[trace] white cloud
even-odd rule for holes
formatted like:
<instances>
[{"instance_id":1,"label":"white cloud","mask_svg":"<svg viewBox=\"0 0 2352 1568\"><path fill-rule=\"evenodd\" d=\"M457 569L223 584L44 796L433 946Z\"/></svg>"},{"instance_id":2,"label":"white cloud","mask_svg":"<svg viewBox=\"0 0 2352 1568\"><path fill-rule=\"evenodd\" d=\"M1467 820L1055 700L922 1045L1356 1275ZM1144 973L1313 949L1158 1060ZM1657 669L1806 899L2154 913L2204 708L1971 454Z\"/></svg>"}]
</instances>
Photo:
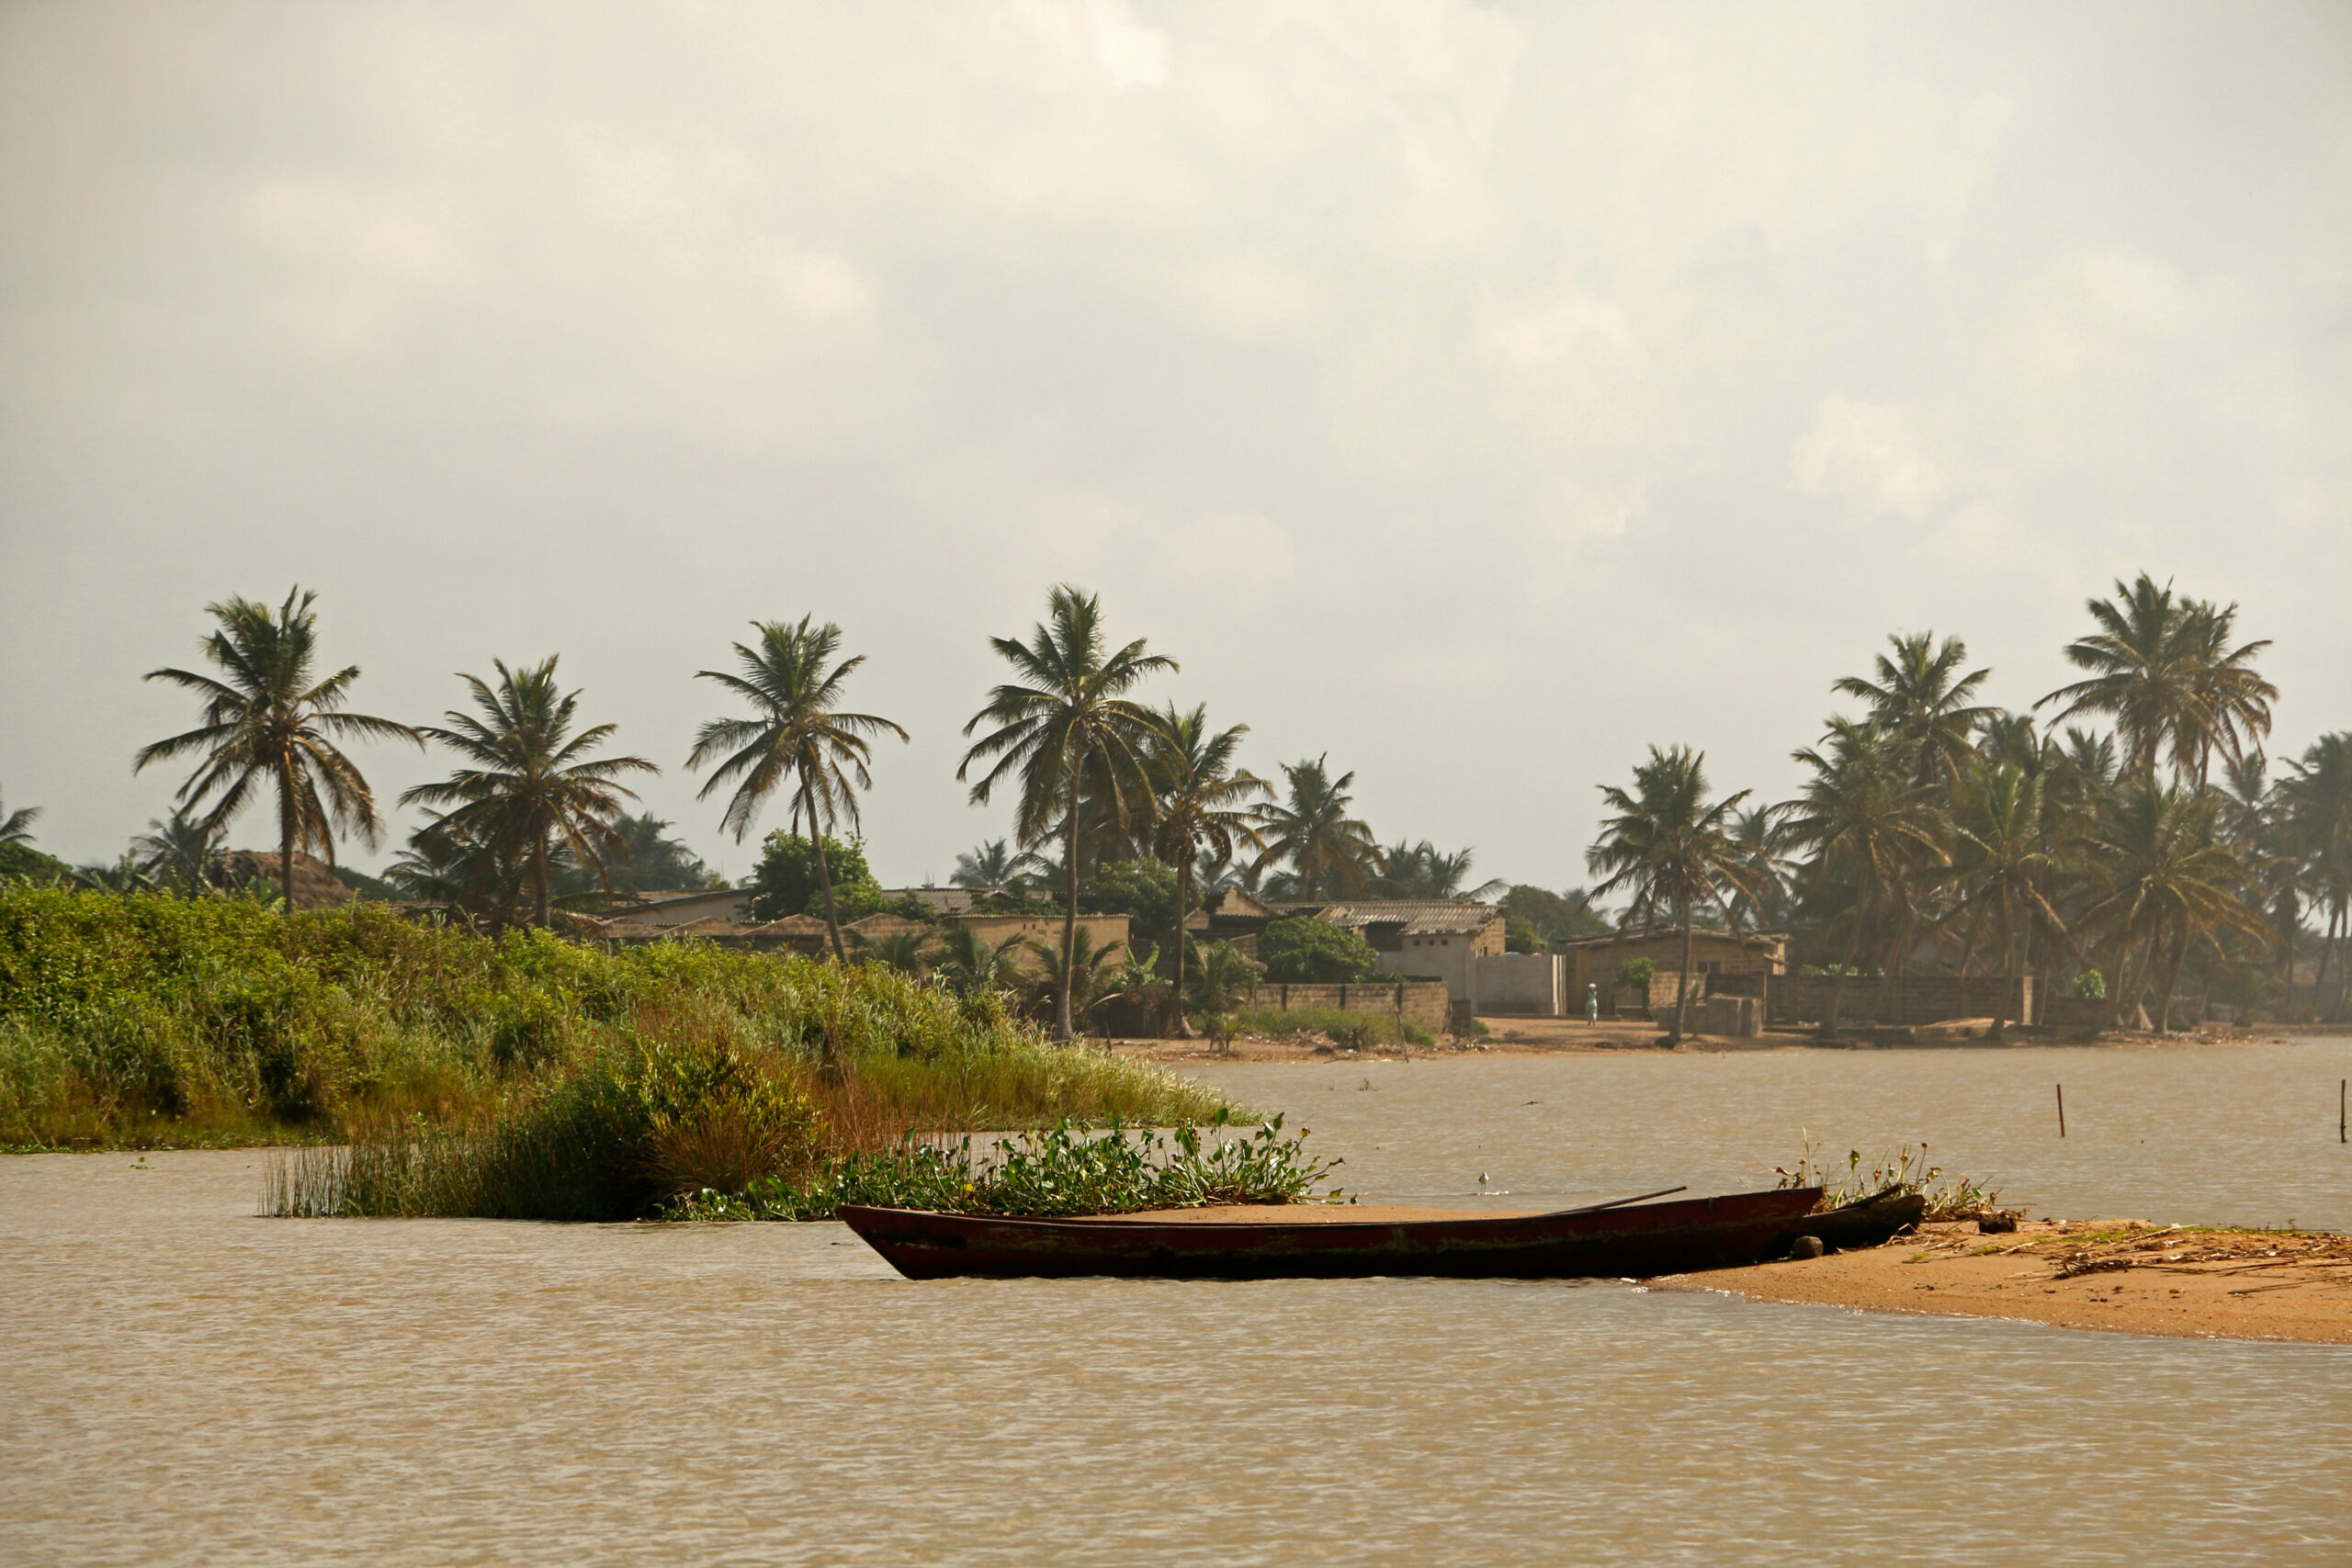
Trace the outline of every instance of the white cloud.
<instances>
[{"instance_id":1,"label":"white cloud","mask_svg":"<svg viewBox=\"0 0 2352 1568\"><path fill-rule=\"evenodd\" d=\"M1795 444L1790 457L1790 469L1806 494L1846 501L1867 512L1920 518L1949 491L1949 482L1900 406L1870 404L1834 394L1818 404L1812 425Z\"/></svg>"},{"instance_id":2,"label":"white cloud","mask_svg":"<svg viewBox=\"0 0 2352 1568\"><path fill-rule=\"evenodd\" d=\"M1216 581L1249 589L1275 585L1289 580L1296 566L1296 551L1289 533L1268 517L1254 512L1207 515L1169 530L1162 539L1163 554L1172 566L1196 581Z\"/></svg>"}]
</instances>

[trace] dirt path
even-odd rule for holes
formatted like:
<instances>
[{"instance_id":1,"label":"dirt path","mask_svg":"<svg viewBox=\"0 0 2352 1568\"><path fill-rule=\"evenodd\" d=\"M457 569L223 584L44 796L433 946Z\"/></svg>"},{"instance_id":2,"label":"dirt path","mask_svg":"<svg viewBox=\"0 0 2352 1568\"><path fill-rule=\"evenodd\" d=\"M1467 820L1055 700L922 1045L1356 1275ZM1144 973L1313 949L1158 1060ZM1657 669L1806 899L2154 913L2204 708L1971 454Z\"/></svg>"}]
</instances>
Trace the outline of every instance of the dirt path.
<instances>
[{"instance_id":1,"label":"dirt path","mask_svg":"<svg viewBox=\"0 0 2352 1568\"><path fill-rule=\"evenodd\" d=\"M1723 1290L1760 1301L1820 1303L1862 1310L2013 1318L2057 1325L2165 1336L2352 1344L2352 1237L2327 1234L2199 1230L2119 1220L2069 1223L2026 1222L2012 1235L1979 1235L1973 1224L1933 1224L1881 1247L1803 1260L1674 1277L1657 1283L1666 1288Z\"/></svg>"}]
</instances>

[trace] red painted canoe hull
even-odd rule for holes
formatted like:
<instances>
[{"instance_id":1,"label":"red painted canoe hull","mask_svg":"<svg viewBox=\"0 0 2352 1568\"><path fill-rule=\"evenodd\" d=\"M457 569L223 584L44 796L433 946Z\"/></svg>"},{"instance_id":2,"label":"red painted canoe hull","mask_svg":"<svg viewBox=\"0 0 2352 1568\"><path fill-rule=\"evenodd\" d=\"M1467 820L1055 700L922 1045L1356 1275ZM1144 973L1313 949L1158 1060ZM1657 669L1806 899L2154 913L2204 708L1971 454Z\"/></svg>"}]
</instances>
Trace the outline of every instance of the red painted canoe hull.
<instances>
[{"instance_id":1,"label":"red painted canoe hull","mask_svg":"<svg viewBox=\"0 0 2352 1568\"><path fill-rule=\"evenodd\" d=\"M1009 1219L844 1205L840 1217L908 1278L1100 1276L1170 1279L1246 1279L1404 1276L1534 1278L1638 1277L1744 1265L1786 1253L1796 1235L1835 1229L1838 1247L1876 1243L1918 1216L1909 1208L1882 1212L1871 1205L1813 1215L1821 1190L1805 1188L1523 1216L1369 1223L1282 1220L1203 1224L1091 1219Z\"/></svg>"}]
</instances>

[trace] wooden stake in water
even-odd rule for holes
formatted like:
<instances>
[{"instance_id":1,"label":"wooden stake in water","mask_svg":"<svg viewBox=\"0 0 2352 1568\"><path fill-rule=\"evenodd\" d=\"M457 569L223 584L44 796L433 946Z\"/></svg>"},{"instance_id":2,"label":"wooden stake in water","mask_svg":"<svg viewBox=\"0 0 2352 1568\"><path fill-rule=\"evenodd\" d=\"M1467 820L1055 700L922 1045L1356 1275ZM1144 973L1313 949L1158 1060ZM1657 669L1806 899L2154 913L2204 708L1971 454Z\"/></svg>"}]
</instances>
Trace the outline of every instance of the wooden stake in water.
<instances>
[{"instance_id":1,"label":"wooden stake in water","mask_svg":"<svg viewBox=\"0 0 2352 1568\"><path fill-rule=\"evenodd\" d=\"M2064 1100L2063 1083L2056 1086L2056 1095L2059 1129L2062 1139L2066 1136Z\"/></svg>"}]
</instances>

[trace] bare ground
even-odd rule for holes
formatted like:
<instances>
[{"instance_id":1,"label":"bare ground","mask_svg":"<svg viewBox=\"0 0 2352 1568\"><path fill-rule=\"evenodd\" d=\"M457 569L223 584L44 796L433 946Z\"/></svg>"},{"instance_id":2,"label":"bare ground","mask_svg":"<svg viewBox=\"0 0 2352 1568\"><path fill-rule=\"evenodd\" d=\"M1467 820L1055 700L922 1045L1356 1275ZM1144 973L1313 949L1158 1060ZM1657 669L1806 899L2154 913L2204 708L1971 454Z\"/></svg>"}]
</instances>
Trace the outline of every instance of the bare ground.
<instances>
[{"instance_id":1,"label":"bare ground","mask_svg":"<svg viewBox=\"0 0 2352 1568\"><path fill-rule=\"evenodd\" d=\"M2325 1233L2209 1230L2110 1220L2064 1223L2022 1221L2014 1235L1979 1235L1973 1223L1931 1224L1884 1247L1815 1258L1686 1275L1657 1282L1666 1288L1722 1290L1756 1300L1827 1304L1860 1310L2012 1318L2056 1325L2163 1336L2352 1344L2352 1237Z\"/></svg>"}]
</instances>

